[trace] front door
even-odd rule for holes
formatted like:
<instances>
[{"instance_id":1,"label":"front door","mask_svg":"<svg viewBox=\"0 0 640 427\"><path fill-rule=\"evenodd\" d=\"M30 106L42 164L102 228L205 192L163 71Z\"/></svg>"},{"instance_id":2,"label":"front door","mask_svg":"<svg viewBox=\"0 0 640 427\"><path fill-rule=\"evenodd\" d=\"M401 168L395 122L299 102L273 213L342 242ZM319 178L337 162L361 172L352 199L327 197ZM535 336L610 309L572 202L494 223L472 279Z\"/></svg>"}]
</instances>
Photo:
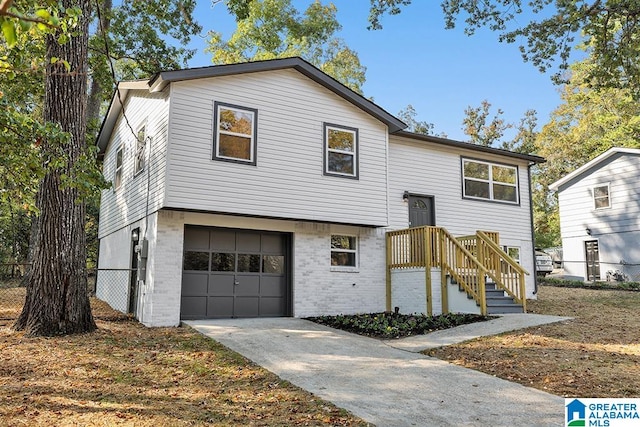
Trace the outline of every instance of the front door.
<instances>
[{"instance_id":1,"label":"front door","mask_svg":"<svg viewBox=\"0 0 640 427\"><path fill-rule=\"evenodd\" d=\"M409 227L430 226L435 226L434 198L431 196L419 196L409 195Z\"/></svg>"},{"instance_id":2,"label":"front door","mask_svg":"<svg viewBox=\"0 0 640 427\"><path fill-rule=\"evenodd\" d=\"M591 241L585 241L586 266L587 276L587 281L593 281L600 280L601 276L600 276L599 253L598 242L596 239Z\"/></svg>"}]
</instances>

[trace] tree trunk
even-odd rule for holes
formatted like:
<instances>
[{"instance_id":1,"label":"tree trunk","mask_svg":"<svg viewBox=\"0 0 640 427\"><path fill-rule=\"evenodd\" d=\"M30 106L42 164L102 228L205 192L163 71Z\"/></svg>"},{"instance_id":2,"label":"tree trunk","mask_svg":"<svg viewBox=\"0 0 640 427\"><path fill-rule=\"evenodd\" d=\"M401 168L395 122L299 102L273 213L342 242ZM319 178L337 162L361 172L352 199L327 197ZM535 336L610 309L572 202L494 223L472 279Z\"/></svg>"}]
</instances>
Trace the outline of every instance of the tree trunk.
<instances>
[{"instance_id":1,"label":"tree trunk","mask_svg":"<svg viewBox=\"0 0 640 427\"><path fill-rule=\"evenodd\" d=\"M90 87L87 110L87 114L88 122L98 122L100 118L100 108L103 101L102 97L103 93L103 87L98 78L92 78ZM101 5L101 20L95 34L104 39L108 34L111 22L112 4L112 0L104 0ZM97 61L109 61L105 51L105 55L98 55ZM108 63L105 67L109 68Z\"/></svg>"},{"instance_id":2,"label":"tree trunk","mask_svg":"<svg viewBox=\"0 0 640 427\"><path fill-rule=\"evenodd\" d=\"M13 328L25 331L29 334L49 336L87 332L96 328L91 312L87 291L85 212L84 203L78 201L78 191L74 188L61 188L61 175L73 176L72 168L77 159L86 152L87 59L88 47L88 21L90 17L90 0L61 0L64 8L78 7L83 11L76 30L78 35L70 38L68 43L59 45L55 35L47 36L47 70L44 112L44 120L59 124L62 130L70 133L71 139L61 147L54 141L44 141L41 147L47 159L60 160L60 151L64 152L65 165L58 168L51 168L40 184L36 203L41 213L36 220L33 256L25 304L21 314ZM66 59L72 68L70 73L58 64L51 64L51 58Z\"/></svg>"}]
</instances>

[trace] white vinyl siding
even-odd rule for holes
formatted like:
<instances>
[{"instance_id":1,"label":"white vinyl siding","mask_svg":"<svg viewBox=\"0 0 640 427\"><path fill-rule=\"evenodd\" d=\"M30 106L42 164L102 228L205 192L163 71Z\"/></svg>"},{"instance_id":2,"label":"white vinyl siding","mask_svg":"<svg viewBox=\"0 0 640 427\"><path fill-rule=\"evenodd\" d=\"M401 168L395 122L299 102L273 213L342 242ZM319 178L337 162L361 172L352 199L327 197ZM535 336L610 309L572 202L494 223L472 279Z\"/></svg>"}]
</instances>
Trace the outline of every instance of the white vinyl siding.
<instances>
[{"instance_id":1,"label":"white vinyl siding","mask_svg":"<svg viewBox=\"0 0 640 427\"><path fill-rule=\"evenodd\" d=\"M603 278L607 270L621 269L620 262L637 263L640 259L640 247L637 243L640 239L640 207L637 196L640 192L640 156L629 153L617 153L561 186L558 193L561 232L563 248L563 266L566 273L580 277L586 277L584 241L597 240L599 244L600 271ZM608 186L610 208L595 209L594 188ZM591 235L587 234L588 227Z\"/></svg>"},{"instance_id":2,"label":"white vinyl siding","mask_svg":"<svg viewBox=\"0 0 640 427\"><path fill-rule=\"evenodd\" d=\"M121 187L118 191L104 190L101 197L99 237L101 238L144 217L147 212L152 213L162 207L164 192L167 132L169 102L164 93L150 94L145 91L131 91L125 101L125 110L129 124L121 115L116 124L104 156L103 173L105 177L115 176L117 150L123 148L122 179ZM146 172L136 174L137 134L144 126L145 140L144 164L139 164Z\"/></svg>"},{"instance_id":3,"label":"white vinyl siding","mask_svg":"<svg viewBox=\"0 0 640 427\"><path fill-rule=\"evenodd\" d=\"M474 234L476 230L499 231L501 245L521 247L521 264L529 273L533 272L534 253L531 224L527 166L527 161L476 151L413 140L405 137L390 135L389 178L389 204L391 229L407 228L409 224L408 204L403 202L403 192L434 197L436 226L443 226L455 236ZM473 199L461 198L461 157L468 157L496 164L509 163L517 166L520 198L520 204L504 203L481 203ZM526 276L528 296L532 295L535 277L531 275Z\"/></svg>"},{"instance_id":4,"label":"white vinyl siding","mask_svg":"<svg viewBox=\"0 0 640 427\"><path fill-rule=\"evenodd\" d=\"M337 95L292 69L288 69L172 83L171 89L170 148L168 163L166 207L292 219L383 226L388 224L386 200L387 176L387 129L385 125ZM213 110L214 102L254 108L260 113L257 123L257 165L253 168L239 168L237 164L212 160L212 140L215 127ZM338 179L323 174L323 123L335 123L358 130L359 165L358 179Z\"/></svg>"},{"instance_id":5,"label":"white vinyl siding","mask_svg":"<svg viewBox=\"0 0 640 427\"><path fill-rule=\"evenodd\" d=\"M640 207L637 200L637 195L640 191L640 156L628 154L624 155L616 155L611 159L602 163L594 170L581 176L559 189L558 195L561 224L561 233L563 238L586 235L585 228L591 228L593 236L605 233L617 233L636 232L640 231ZM596 209L594 199L594 188L608 186L610 207L606 209Z\"/></svg>"}]
</instances>

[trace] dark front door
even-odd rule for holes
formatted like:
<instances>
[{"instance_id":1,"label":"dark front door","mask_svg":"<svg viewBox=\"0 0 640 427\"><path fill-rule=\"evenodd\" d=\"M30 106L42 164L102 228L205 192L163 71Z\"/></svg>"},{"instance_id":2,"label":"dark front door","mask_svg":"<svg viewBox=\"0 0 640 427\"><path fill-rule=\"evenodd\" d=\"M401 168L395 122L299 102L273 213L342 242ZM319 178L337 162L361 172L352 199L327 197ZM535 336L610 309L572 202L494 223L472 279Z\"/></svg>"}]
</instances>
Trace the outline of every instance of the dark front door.
<instances>
[{"instance_id":1,"label":"dark front door","mask_svg":"<svg viewBox=\"0 0 640 427\"><path fill-rule=\"evenodd\" d=\"M434 198L429 196L417 196L409 195L409 227L430 226L435 226Z\"/></svg>"},{"instance_id":2,"label":"dark front door","mask_svg":"<svg viewBox=\"0 0 640 427\"><path fill-rule=\"evenodd\" d=\"M290 238L288 234L255 231L197 227L186 227L185 235L182 284L181 319L248 317L273 317L290 315L290 296L289 276L290 262Z\"/></svg>"},{"instance_id":3,"label":"dark front door","mask_svg":"<svg viewBox=\"0 0 640 427\"><path fill-rule=\"evenodd\" d=\"M586 266L587 272L587 281L593 281L600 280L601 277L600 274L599 255L598 240L593 240L591 241L585 241Z\"/></svg>"}]
</instances>

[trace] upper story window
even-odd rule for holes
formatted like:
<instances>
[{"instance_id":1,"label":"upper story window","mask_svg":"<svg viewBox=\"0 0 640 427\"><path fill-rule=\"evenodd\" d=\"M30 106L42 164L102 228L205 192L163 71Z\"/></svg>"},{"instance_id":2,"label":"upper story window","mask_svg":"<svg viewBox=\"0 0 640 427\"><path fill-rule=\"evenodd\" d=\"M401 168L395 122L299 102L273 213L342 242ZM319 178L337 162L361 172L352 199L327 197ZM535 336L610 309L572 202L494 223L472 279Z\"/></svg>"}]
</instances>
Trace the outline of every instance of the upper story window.
<instances>
[{"instance_id":1,"label":"upper story window","mask_svg":"<svg viewBox=\"0 0 640 427\"><path fill-rule=\"evenodd\" d=\"M358 179L358 129L324 123L324 174Z\"/></svg>"},{"instance_id":2,"label":"upper story window","mask_svg":"<svg viewBox=\"0 0 640 427\"><path fill-rule=\"evenodd\" d=\"M138 174L145 169L146 155L146 123L138 131L136 137L136 144L134 164L134 176Z\"/></svg>"},{"instance_id":3,"label":"upper story window","mask_svg":"<svg viewBox=\"0 0 640 427\"><path fill-rule=\"evenodd\" d=\"M331 235L331 266L342 267L357 267L357 239L355 236L343 235Z\"/></svg>"},{"instance_id":4,"label":"upper story window","mask_svg":"<svg viewBox=\"0 0 640 427\"><path fill-rule=\"evenodd\" d=\"M115 190L119 189L122 183L123 168L124 150L121 145L116 151L116 165L113 184Z\"/></svg>"},{"instance_id":5,"label":"upper story window","mask_svg":"<svg viewBox=\"0 0 640 427\"><path fill-rule=\"evenodd\" d=\"M610 187L608 183L606 184L597 186L593 188L593 193L594 205L595 209L603 209L611 207L610 198Z\"/></svg>"},{"instance_id":6,"label":"upper story window","mask_svg":"<svg viewBox=\"0 0 640 427\"><path fill-rule=\"evenodd\" d=\"M214 102L214 121L215 125L214 140L213 159L256 165L257 137L257 110L223 103Z\"/></svg>"},{"instance_id":7,"label":"upper story window","mask_svg":"<svg viewBox=\"0 0 640 427\"><path fill-rule=\"evenodd\" d=\"M517 167L508 165L498 164L483 161L467 159L462 159L463 185L463 197L467 198L480 199L516 204L519 203L518 178Z\"/></svg>"}]
</instances>

